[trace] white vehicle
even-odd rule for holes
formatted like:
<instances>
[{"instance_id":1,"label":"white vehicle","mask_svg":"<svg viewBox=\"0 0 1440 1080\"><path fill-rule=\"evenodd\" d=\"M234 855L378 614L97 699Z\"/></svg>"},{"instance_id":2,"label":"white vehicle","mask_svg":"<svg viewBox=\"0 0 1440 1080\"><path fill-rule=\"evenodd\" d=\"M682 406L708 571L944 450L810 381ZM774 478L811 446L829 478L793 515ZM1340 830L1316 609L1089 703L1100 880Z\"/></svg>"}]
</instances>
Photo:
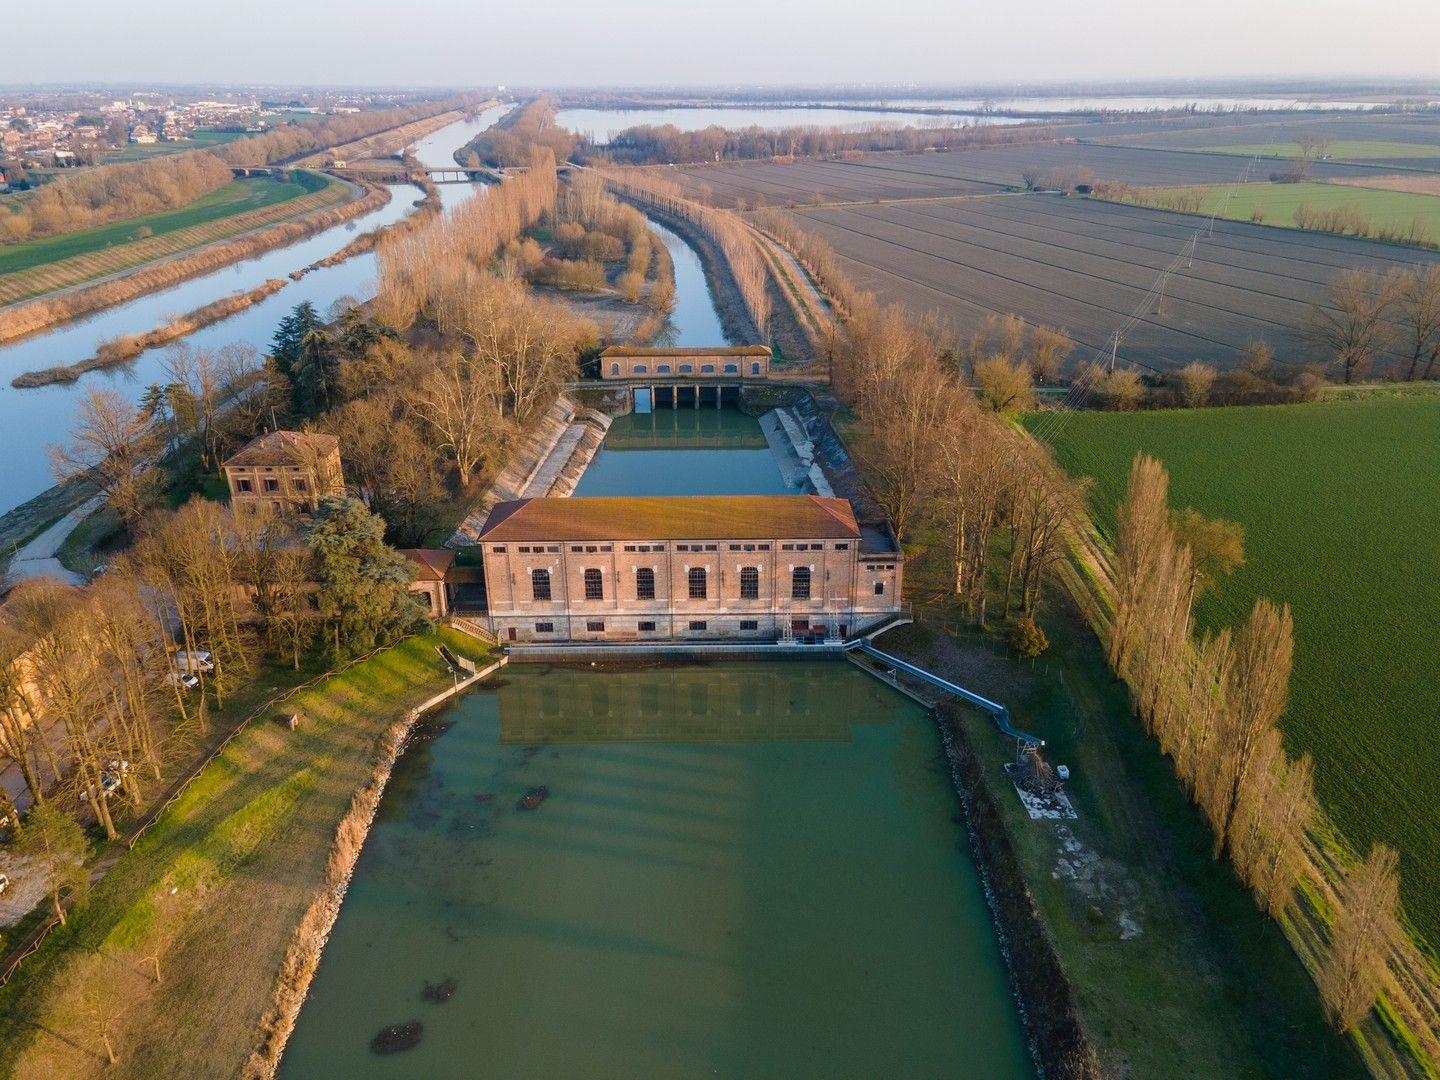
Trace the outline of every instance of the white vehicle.
<instances>
[{"instance_id":1,"label":"white vehicle","mask_svg":"<svg viewBox=\"0 0 1440 1080\"><path fill-rule=\"evenodd\" d=\"M176 672L167 675L167 681L169 685L178 687L185 690L192 690L199 687L200 681L196 675L188 673Z\"/></svg>"},{"instance_id":2,"label":"white vehicle","mask_svg":"<svg viewBox=\"0 0 1440 1080\"><path fill-rule=\"evenodd\" d=\"M102 792L107 797L113 794L119 787L122 779L116 774L107 772L102 774L101 781ZM78 795L82 801L88 801L90 791L84 790Z\"/></svg>"},{"instance_id":3,"label":"white vehicle","mask_svg":"<svg viewBox=\"0 0 1440 1080\"><path fill-rule=\"evenodd\" d=\"M197 651L178 650L175 655L175 668L177 672L186 673L208 673L214 671L214 664L212 656L208 651Z\"/></svg>"},{"instance_id":4,"label":"white vehicle","mask_svg":"<svg viewBox=\"0 0 1440 1080\"><path fill-rule=\"evenodd\" d=\"M0 894L2 894L8 890L9 884L8 876L0 873Z\"/></svg>"}]
</instances>

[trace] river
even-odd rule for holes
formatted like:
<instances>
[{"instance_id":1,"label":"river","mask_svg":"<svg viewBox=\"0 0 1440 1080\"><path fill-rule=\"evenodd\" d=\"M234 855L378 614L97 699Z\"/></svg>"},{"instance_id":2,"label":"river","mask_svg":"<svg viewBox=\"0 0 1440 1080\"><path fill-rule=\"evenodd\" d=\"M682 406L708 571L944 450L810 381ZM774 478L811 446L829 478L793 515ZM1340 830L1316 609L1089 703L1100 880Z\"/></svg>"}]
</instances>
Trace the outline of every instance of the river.
<instances>
[{"instance_id":1,"label":"river","mask_svg":"<svg viewBox=\"0 0 1440 1080\"><path fill-rule=\"evenodd\" d=\"M273 250L30 337L0 347L0 503L0 514L39 494L53 483L45 447L62 440L72 428L78 400L91 386L114 385L137 400L147 385L163 378L164 349L153 350L108 371L90 373L73 384L18 390L8 384L20 372L75 362L93 355L101 343L121 335L141 333L226 295L247 290L335 253L364 231L395 222L410 212L420 193L413 186L391 186L392 199L383 208L283 248ZM236 341L264 350L282 316L297 304L309 299L323 314L340 298L368 299L374 292L375 256L368 252L337 265L316 270L261 302L186 338L194 345L216 348ZM504 114L506 107L495 107L473 120L454 123L418 142L416 152L423 164L442 167L455 165L450 154ZM438 189L446 207L469 197L484 185L446 184Z\"/></svg>"}]
</instances>

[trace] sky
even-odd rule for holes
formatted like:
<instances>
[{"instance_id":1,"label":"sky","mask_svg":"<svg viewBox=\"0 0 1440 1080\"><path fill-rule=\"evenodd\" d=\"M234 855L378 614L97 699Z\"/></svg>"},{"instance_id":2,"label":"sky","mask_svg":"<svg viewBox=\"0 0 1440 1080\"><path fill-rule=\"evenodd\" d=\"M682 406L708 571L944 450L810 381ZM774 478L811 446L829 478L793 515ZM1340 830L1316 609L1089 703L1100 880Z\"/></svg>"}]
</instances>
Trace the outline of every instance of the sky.
<instances>
[{"instance_id":1,"label":"sky","mask_svg":"<svg viewBox=\"0 0 1440 1080\"><path fill-rule=\"evenodd\" d=\"M585 0L430 0L423 4L357 0L126 0L66 0L44 3L10 3L0 26L0 83L125 81L290 84L523 86L893 83L1007 84L1155 78L1404 76L1440 76L1440 2L1431 0L1226 0L1014 0Z\"/></svg>"}]
</instances>

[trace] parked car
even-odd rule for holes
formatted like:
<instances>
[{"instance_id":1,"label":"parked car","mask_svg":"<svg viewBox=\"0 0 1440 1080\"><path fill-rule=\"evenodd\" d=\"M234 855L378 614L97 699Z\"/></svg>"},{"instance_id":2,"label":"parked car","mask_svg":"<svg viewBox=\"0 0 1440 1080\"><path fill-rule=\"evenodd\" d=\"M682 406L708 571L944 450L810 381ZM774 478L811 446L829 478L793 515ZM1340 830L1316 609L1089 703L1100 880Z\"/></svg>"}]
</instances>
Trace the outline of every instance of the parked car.
<instances>
[{"instance_id":1,"label":"parked car","mask_svg":"<svg viewBox=\"0 0 1440 1080\"><path fill-rule=\"evenodd\" d=\"M117 773L108 772L101 775L101 785L104 795L110 796L118 789L121 783L121 778ZM88 801L89 790L82 790L79 796L82 801Z\"/></svg>"},{"instance_id":2,"label":"parked car","mask_svg":"<svg viewBox=\"0 0 1440 1080\"><path fill-rule=\"evenodd\" d=\"M208 651L194 650L196 651L180 650L175 653L175 670L184 673L208 673L214 671L214 664L212 656Z\"/></svg>"},{"instance_id":3,"label":"parked car","mask_svg":"<svg viewBox=\"0 0 1440 1080\"><path fill-rule=\"evenodd\" d=\"M9 884L8 876L0 873L0 894L4 893L8 890Z\"/></svg>"},{"instance_id":4,"label":"parked car","mask_svg":"<svg viewBox=\"0 0 1440 1080\"><path fill-rule=\"evenodd\" d=\"M200 681L196 675L188 673L174 672L167 676L167 681L169 685L178 687L185 690L192 690L199 687Z\"/></svg>"}]
</instances>

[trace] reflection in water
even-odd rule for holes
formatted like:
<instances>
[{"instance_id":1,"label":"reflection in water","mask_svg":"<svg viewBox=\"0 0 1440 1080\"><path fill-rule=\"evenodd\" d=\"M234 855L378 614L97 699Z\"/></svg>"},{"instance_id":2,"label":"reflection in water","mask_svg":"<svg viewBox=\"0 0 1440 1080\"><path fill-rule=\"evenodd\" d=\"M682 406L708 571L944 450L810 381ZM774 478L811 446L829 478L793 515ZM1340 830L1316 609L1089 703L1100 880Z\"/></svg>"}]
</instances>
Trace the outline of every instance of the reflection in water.
<instances>
[{"instance_id":1,"label":"reflection in water","mask_svg":"<svg viewBox=\"0 0 1440 1080\"><path fill-rule=\"evenodd\" d=\"M1024 1076L1029 1065L980 885L952 818L958 809L933 726L920 709L842 662L749 663L616 673L509 666L504 686L473 691L443 715L438 734L405 756L387 792L282 1066L283 1077L472 1077ZM367 1044L380 1027L414 1018L425 1025L421 1044L398 1059L373 1055ZM746 710L753 702L757 726L724 740L701 716ZM422 1001L423 985L454 978L455 998L441 1006ZM770 718L797 731L795 739L757 738ZM534 811L516 808L525 791L544 785L549 795ZM525 714L544 708L553 686L556 722ZM586 742L545 742L557 732L583 733ZM535 731L534 742L509 742L521 731Z\"/></svg>"}]
</instances>

